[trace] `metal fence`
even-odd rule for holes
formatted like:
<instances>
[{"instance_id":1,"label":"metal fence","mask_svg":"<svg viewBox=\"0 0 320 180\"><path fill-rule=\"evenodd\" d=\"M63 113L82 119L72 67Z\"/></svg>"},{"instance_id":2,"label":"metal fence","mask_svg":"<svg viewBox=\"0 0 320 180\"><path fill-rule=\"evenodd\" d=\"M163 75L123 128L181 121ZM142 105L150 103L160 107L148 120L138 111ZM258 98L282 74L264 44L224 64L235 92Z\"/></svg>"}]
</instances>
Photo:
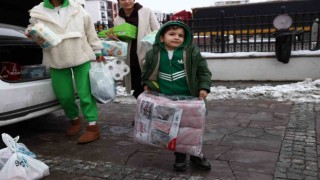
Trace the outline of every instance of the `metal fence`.
<instances>
[{"instance_id":1,"label":"metal fence","mask_svg":"<svg viewBox=\"0 0 320 180\"><path fill-rule=\"evenodd\" d=\"M273 25L273 20L279 14L246 16L241 16L225 17L223 11L220 12L220 17L200 19L181 20L188 24L194 35L194 43L198 45L203 52L225 53L232 52L248 52L252 51L261 52L275 52L275 35L277 32ZM292 51L303 50L313 50L312 44L311 33L312 26L316 18L320 18L320 12L309 12L307 13L289 13L293 21L292 25L289 30L291 32L295 32L292 36ZM319 42L319 37L314 41Z\"/></svg>"}]
</instances>

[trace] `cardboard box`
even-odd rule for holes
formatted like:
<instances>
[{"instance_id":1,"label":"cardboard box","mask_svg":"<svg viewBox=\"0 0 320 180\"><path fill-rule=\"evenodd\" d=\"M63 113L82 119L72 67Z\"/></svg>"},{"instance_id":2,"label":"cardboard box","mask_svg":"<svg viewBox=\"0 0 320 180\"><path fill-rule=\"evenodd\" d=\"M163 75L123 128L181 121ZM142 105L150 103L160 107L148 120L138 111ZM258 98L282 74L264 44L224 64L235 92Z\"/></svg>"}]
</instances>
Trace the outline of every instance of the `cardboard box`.
<instances>
[{"instance_id":1,"label":"cardboard box","mask_svg":"<svg viewBox=\"0 0 320 180\"><path fill-rule=\"evenodd\" d=\"M20 65L17 63L6 61L4 61L0 63L0 77L7 80L20 80L21 78L21 72Z\"/></svg>"},{"instance_id":2,"label":"cardboard box","mask_svg":"<svg viewBox=\"0 0 320 180\"><path fill-rule=\"evenodd\" d=\"M23 79L32 78L41 78L46 76L46 67L43 65L28 65L26 66L21 66L21 76Z\"/></svg>"},{"instance_id":3,"label":"cardboard box","mask_svg":"<svg viewBox=\"0 0 320 180\"><path fill-rule=\"evenodd\" d=\"M104 30L98 33L98 36L102 38L106 38L107 37L106 34L107 33L110 31L113 31L115 35L116 35L122 40L129 40L136 39L137 33L137 27L128 23L125 23L114 27L107 30Z\"/></svg>"}]
</instances>

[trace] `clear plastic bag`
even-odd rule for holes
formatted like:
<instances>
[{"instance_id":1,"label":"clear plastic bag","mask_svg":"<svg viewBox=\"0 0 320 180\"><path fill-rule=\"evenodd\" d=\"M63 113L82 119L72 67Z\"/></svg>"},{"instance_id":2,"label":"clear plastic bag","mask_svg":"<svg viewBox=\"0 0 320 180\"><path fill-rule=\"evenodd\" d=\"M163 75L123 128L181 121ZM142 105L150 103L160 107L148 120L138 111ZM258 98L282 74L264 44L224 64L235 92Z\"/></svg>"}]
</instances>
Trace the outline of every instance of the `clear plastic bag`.
<instances>
[{"instance_id":1,"label":"clear plastic bag","mask_svg":"<svg viewBox=\"0 0 320 180\"><path fill-rule=\"evenodd\" d=\"M171 96L155 93L149 94L143 93L138 96L137 102L133 138L135 142L168 149L174 151L200 157L202 157L202 139L205 127L205 116L206 110L204 101L194 97L186 96Z\"/></svg>"},{"instance_id":2,"label":"clear plastic bag","mask_svg":"<svg viewBox=\"0 0 320 180\"><path fill-rule=\"evenodd\" d=\"M147 50L147 51L151 49L152 49L152 45L154 44L156 35L158 31L159 30L155 30L153 31L147 35L143 38L142 39L141 41L143 45Z\"/></svg>"},{"instance_id":3,"label":"clear plastic bag","mask_svg":"<svg viewBox=\"0 0 320 180\"><path fill-rule=\"evenodd\" d=\"M91 88L91 92L98 102L101 103L105 104L114 100L116 96L116 89L115 82L113 78L111 73L108 68L107 66L108 65L101 62L95 62L91 63L91 68L89 72L90 82Z\"/></svg>"}]
</instances>

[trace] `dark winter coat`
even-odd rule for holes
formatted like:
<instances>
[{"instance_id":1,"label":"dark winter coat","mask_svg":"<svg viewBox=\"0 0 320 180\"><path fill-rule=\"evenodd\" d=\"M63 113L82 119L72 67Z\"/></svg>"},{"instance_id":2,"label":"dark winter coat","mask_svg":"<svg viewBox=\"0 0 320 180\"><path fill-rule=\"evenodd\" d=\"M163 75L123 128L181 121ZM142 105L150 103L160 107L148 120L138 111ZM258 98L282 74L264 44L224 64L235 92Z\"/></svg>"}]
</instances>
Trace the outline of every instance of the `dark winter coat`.
<instances>
[{"instance_id":1,"label":"dark winter coat","mask_svg":"<svg viewBox=\"0 0 320 180\"><path fill-rule=\"evenodd\" d=\"M191 42L183 47L183 58L186 75L188 87L189 87L190 95L195 97L199 97L199 90L206 90L209 94L211 85L211 78L212 74L208 68L207 61L201 56L199 48L190 43L193 41L189 41ZM153 49L147 52L145 62L143 66L142 73L142 83L148 85L151 90L155 91L159 91L158 83L158 79L160 56L160 51L161 45L157 42L160 42L156 39L156 43L153 45ZM175 22L167 23L162 26L158 33L166 26L173 24L181 26L186 27L186 25L180 22L174 21ZM160 38L157 34L156 38Z\"/></svg>"}]
</instances>

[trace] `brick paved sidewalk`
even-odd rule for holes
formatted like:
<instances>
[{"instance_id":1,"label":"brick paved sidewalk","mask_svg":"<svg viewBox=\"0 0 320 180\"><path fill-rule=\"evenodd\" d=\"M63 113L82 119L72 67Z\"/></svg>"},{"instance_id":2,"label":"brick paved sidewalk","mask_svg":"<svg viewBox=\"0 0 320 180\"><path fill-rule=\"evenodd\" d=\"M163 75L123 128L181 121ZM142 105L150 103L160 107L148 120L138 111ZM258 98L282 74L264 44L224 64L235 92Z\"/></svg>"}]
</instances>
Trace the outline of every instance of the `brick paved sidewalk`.
<instances>
[{"instance_id":1,"label":"brick paved sidewalk","mask_svg":"<svg viewBox=\"0 0 320 180\"><path fill-rule=\"evenodd\" d=\"M320 104L305 103L282 102L263 100L217 100L209 102L204 140L203 151L206 157L213 165L212 171L207 172L196 170L190 163L186 172L180 173L173 171L174 156L173 152L133 143L132 138L132 127L131 122L134 118L135 104L126 104L112 103L105 105L99 105L100 111L100 121L101 137L98 141L84 145L75 144L78 137L66 137L63 133L69 123L61 110L57 112L31 120L0 128L0 132L6 132L13 136L20 135L20 140L50 167L51 175L43 179L49 180L62 179L122 179L126 180L135 179L188 179L193 180L208 179L261 180L284 179L319 179L320 145Z\"/></svg>"}]
</instances>

